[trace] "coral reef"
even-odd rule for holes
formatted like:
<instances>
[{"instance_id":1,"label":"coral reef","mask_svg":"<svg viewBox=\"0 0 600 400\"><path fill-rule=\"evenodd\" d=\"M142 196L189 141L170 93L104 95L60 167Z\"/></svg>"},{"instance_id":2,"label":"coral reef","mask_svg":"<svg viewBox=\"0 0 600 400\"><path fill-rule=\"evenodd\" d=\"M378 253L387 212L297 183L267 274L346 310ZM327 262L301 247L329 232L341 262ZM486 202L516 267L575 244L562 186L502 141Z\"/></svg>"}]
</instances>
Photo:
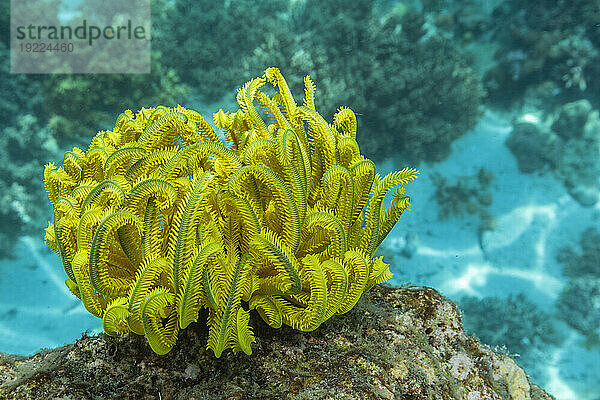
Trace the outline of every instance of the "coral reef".
<instances>
[{"instance_id":1,"label":"coral reef","mask_svg":"<svg viewBox=\"0 0 600 400\"><path fill-rule=\"evenodd\" d=\"M508 352L519 355L519 362L523 367L531 372L545 364L540 361L547 358L548 350L554 346L559 346L564 340L564 334L552 323L552 316L544 312L523 294L505 298L491 297L478 298L474 297L463 297L459 303L460 307L464 312L464 324L467 331L476 335L482 342L492 346L503 348Z\"/></svg>"},{"instance_id":2,"label":"coral reef","mask_svg":"<svg viewBox=\"0 0 600 400\"><path fill-rule=\"evenodd\" d=\"M537 1L526 1L510 0L500 4L493 13L493 24L494 40L502 46L496 55L497 64L489 70L485 79L486 88L496 103L504 104L517 102L526 88L544 82L554 82L567 98L586 96L589 100L598 101L597 90L599 84L597 66L600 60L598 43L597 16L600 12L600 4L594 1L578 0L572 2L547 0Z\"/></svg>"},{"instance_id":3,"label":"coral reef","mask_svg":"<svg viewBox=\"0 0 600 400\"><path fill-rule=\"evenodd\" d=\"M2 2L0 5L0 119L3 123L3 129L10 126L15 127L17 118L21 115L30 114L36 115L43 100L39 94L41 90L41 76L18 74L10 74L11 69L10 40L10 29L11 23L10 2ZM29 4L33 13L40 12L35 4L42 1L48 9L52 7L51 2L42 0L32 0ZM35 13L32 18L36 17ZM56 2L53 3L57 6Z\"/></svg>"},{"instance_id":4,"label":"coral reef","mask_svg":"<svg viewBox=\"0 0 600 400\"><path fill-rule=\"evenodd\" d=\"M65 153L60 169L49 163L44 172L46 186L55 214L46 231L46 244L60 255L67 278L66 285L81 300L88 311L102 320L105 333L116 336L129 331L145 335L153 351L162 355L172 350L180 331L197 320L200 308L208 308L209 347L218 358L226 348L251 354L254 335L248 324L250 310L256 309L265 322L276 329L285 324L302 331L312 331L331 316L349 311L366 290L391 277L390 266L374 255L377 248L410 204L402 186L417 178L417 170L408 168L379 177L371 160L363 158L355 139L357 132L356 116L349 108L340 108L330 126L314 108L314 83L306 76L304 104L298 106L278 68L268 68L263 76L250 80L238 90L237 99L241 109L233 113L219 112L214 115L215 124L224 131L222 139L199 113L180 107L143 108L135 114L128 109L118 117L113 131L99 131L85 152L77 147ZM267 81L277 89L272 98L260 89ZM394 197L386 210L383 200L388 192ZM254 104L258 103L268 120L263 119Z\"/></svg>"},{"instance_id":5,"label":"coral reef","mask_svg":"<svg viewBox=\"0 0 600 400\"><path fill-rule=\"evenodd\" d=\"M176 105L185 101L190 92L190 87L182 83L175 68L163 65L164 58L159 51L153 50L151 54L151 72L147 74L49 74L52 70L52 58L45 61L48 74L40 75L7 74L9 68L8 43L1 42L0 47L1 60L0 81L0 91L6 95L0 98L0 114L2 120L12 124L17 114L35 114L41 127L48 124L59 145L64 146L68 143L72 146L74 142L82 141L87 132L91 130L96 131L112 121L114 114L127 107L140 107L145 104L155 104ZM27 4L32 13L32 21L36 18L35 13L44 13L44 17L39 19L59 26L60 1L33 0ZM90 66L100 63L130 63L131 60L114 59L105 60L106 54L102 52L95 52L91 47L88 62ZM160 32L159 26L164 21L161 14L153 15L153 32ZM163 0L151 0L157 9L163 7ZM6 21L6 26L10 27L9 12L2 14ZM87 23L92 24L95 16L88 12ZM77 3L84 9L89 0L85 0ZM10 38L8 34L1 39ZM40 2L39 7L33 2Z\"/></svg>"},{"instance_id":6,"label":"coral reef","mask_svg":"<svg viewBox=\"0 0 600 400\"><path fill-rule=\"evenodd\" d=\"M0 137L0 200L4 206L0 212L0 257L12 257L15 243L22 236L28 234L39 234L39 225L44 223L48 213L43 186L39 179L40 173L40 160L46 160L58 157L60 153L57 144L48 128L40 126L36 117L29 114L23 114L16 117L15 126L8 125L2 129Z\"/></svg>"},{"instance_id":7,"label":"coral reef","mask_svg":"<svg viewBox=\"0 0 600 400\"><path fill-rule=\"evenodd\" d=\"M365 113L373 118L366 118L365 123L372 127L371 138L375 137L374 132L378 132L377 145L370 150L387 156L396 152L411 160L441 161L450 154L450 143L474 127L480 115L479 107L484 94L478 76L471 66L468 58L448 39L437 37L412 42L397 32L398 23L391 19L381 30L374 48L377 67L368 79Z\"/></svg>"},{"instance_id":8,"label":"coral reef","mask_svg":"<svg viewBox=\"0 0 600 400\"><path fill-rule=\"evenodd\" d=\"M288 0L238 0L234 2L225 0L178 0L163 5L155 26L156 35L153 35L153 47L162 54L162 61L166 67L176 70L183 80L191 86L201 88L199 95L209 102L220 100L225 94L229 94L236 86L248 76L254 76L262 72L265 64L251 63L247 61L258 48L283 36L293 36L285 17L290 5ZM272 64L280 61L275 58L280 49L274 49L268 62ZM309 71L303 71L302 76Z\"/></svg>"},{"instance_id":9,"label":"coral reef","mask_svg":"<svg viewBox=\"0 0 600 400\"><path fill-rule=\"evenodd\" d=\"M459 2L450 2L445 8L450 10L447 12L452 18L452 23L449 27L453 28L454 36L458 39L468 42L478 39L484 41L483 36L488 34L492 27L493 21L491 14L493 10L502 0L483 0L468 0ZM440 16L445 15L444 11L441 11ZM443 22L438 18L437 21Z\"/></svg>"},{"instance_id":10,"label":"coral reef","mask_svg":"<svg viewBox=\"0 0 600 400\"><path fill-rule=\"evenodd\" d=\"M111 122L116 111L144 104L160 104L175 105L184 100L190 92L189 87L181 83L175 70L166 68L161 64L160 53L153 52L152 73L145 75L117 74L105 75L53 75L9 74L10 69L9 38L10 16L9 3L2 3L2 27L6 29L0 40L0 118L3 122L1 141L0 160L2 199L6 205L0 213L0 257L11 257L15 243L20 236L37 232L40 224L47 216L48 210L42 185L39 180L39 163L56 158L62 153L58 150L67 144L83 143L83 136L91 130L97 130ZM61 1L33 0L27 4L32 11L31 19L37 18L36 13L44 13L44 21L57 21Z\"/></svg>"},{"instance_id":11,"label":"coral reef","mask_svg":"<svg viewBox=\"0 0 600 400\"><path fill-rule=\"evenodd\" d=\"M407 10L401 14L395 9L383 16L373 8L372 2L361 2L361 12L354 16L341 5L331 5L331 10L321 10L309 1L305 5L322 21L334 21L335 29L330 29L330 23L316 24L308 39L314 43L306 49L304 58L310 58L316 76L325 77L324 99L330 108L325 114L331 113L331 104L351 104L361 113L362 133L360 140L367 155L380 159L392 155L415 162L421 160L438 161L449 155L450 143L474 126L480 114L478 109L484 93L476 72L471 67L471 60L450 40L434 34L425 35L423 16L412 10ZM316 52L322 48L323 55Z\"/></svg>"},{"instance_id":12,"label":"coral reef","mask_svg":"<svg viewBox=\"0 0 600 400\"><path fill-rule=\"evenodd\" d=\"M10 74L10 51L8 47L10 21L9 2L2 5L2 26L7 28L5 34L0 40L0 119L3 123L0 134L0 186L1 200L5 206L0 213L0 258L12 256L14 245L21 235L37 232L46 212L43 189L39 179L39 160L45 160L56 157L58 153L50 133L36 117L43 102L41 95L41 79L37 76Z\"/></svg>"},{"instance_id":13,"label":"coral reef","mask_svg":"<svg viewBox=\"0 0 600 400\"><path fill-rule=\"evenodd\" d=\"M41 84L39 78L21 74L10 75L10 51L7 44L1 41L0 43L0 120L3 121L3 127L14 126L19 115L30 114L38 111L43 100L39 94L41 90Z\"/></svg>"},{"instance_id":14,"label":"coral reef","mask_svg":"<svg viewBox=\"0 0 600 400\"><path fill-rule=\"evenodd\" d=\"M323 2L315 0L288 3L280 0L253 2L248 1L211 3L210 7L190 8L190 0L179 0L166 12L172 14L160 28L164 32L156 42L167 66L175 68L188 83L197 82L211 101L218 99L244 76L255 75L264 64L277 64L293 76L289 83L294 93L303 90L302 76L309 72L320 88L317 107L326 119L330 119L340 105L353 105L361 124L360 140L362 149L369 158L378 159L393 155L414 162L422 160L435 161L445 158L449 152L449 144L474 126L480 114L479 108L484 94L478 74L472 68L472 60L452 41L424 29L424 16L413 9L397 6L390 9L370 0L355 1L351 7L341 0ZM173 41L182 39L182 46L172 46ZM252 19L256 24L242 24L245 19ZM230 46L219 46L224 41Z\"/></svg>"},{"instance_id":15,"label":"coral reef","mask_svg":"<svg viewBox=\"0 0 600 400\"><path fill-rule=\"evenodd\" d=\"M370 290L351 312L326 322L317 330L306 334L298 334L288 327L272 330L253 314L251 318L259 339L253 357L224 355L222 359L216 359L200 345L208 336L207 328L201 326L185 330L169 357L159 357L150 351L140 337L85 336L74 344L40 353L28 358L0 355L0 396L5 400L75 397L79 399L256 399L417 399L421 400L480 399L513 400L517 399L552 400L551 396L529 381L525 372L508 356L494 351L464 333L459 313L454 304L432 289L416 287L401 289L383 285Z\"/></svg>"},{"instance_id":16,"label":"coral reef","mask_svg":"<svg viewBox=\"0 0 600 400\"><path fill-rule=\"evenodd\" d=\"M561 180L572 197L584 206L591 206L597 203L600 198L600 156L600 115L598 110L593 110L589 101L584 99L565 104L559 108L557 115L542 122L525 120L515 121L513 131L505 143L517 158L519 170L526 173L551 170L557 178Z\"/></svg>"},{"instance_id":17,"label":"coral reef","mask_svg":"<svg viewBox=\"0 0 600 400\"><path fill-rule=\"evenodd\" d=\"M564 264L564 273L569 279L560 296L558 303L559 316L572 327L581 333L586 339L589 345L600 345L600 327L598 323L600 316L600 232L596 229L590 227L581 234L579 246L577 250L570 246L562 248L557 255L557 259Z\"/></svg>"},{"instance_id":18,"label":"coral reef","mask_svg":"<svg viewBox=\"0 0 600 400\"><path fill-rule=\"evenodd\" d=\"M564 144L563 140L548 128L536 122L524 120L518 120L513 123L513 129L506 141L506 145L511 151L517 160L519 170L524 173L532 173L538 171L547 171L557 169Z\"/></svg>"},{"instance_id":19,"label":"coral reef","mask_svg":"<svg viewBox=\"0 0 600 400\"><path fill-rule=\"evenodd\" d=\"M152 57L150 74L126 74L64 75L59 74L51 75L42 83L43 109L43 114L48 119L50 128L60 145L64 146L68 143L79 142L83 143L85 133L91 130L97 130L111 122L116 111L129 107L140 107L144 104L162 104L175 106L186 99L190 92L190 88L181 82L175 70L162 66L159 52L153 52ZM77 109L77 113L72 112Z\"/></svg>"}]
</instances>

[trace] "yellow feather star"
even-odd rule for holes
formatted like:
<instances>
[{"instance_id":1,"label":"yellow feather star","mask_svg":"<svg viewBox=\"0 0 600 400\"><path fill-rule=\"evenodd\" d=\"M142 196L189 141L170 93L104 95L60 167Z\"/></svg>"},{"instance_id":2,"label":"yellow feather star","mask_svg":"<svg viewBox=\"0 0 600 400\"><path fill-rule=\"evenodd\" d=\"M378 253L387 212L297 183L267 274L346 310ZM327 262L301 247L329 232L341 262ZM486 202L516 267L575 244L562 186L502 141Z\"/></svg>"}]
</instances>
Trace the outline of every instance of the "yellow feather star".
<instances>
[{"instance_id":1,"label":"yellow feather star","mask_svg":"<svg viewBox=\"0 0 600 400\"><path fill-rule=\"evenodd\" d=\"M105 333L117 336L129 331L145 335L151 348L160 355L171 351L179 331L198 319L199 308L208 308L208 346L218 358L227 349L249 353L255 336L249 324L249 310L256 310L266 323L275 328L285 324L302 331L312 331L333 315L350 311L365 291L391 277L390 266L374 256L378 246L411 203L402 186L417 178L418 171L408 168L379 177L372 162L361 155L356 140L357 118L350 108L341 107L330 125L314 108L315 84L306 76L304 104L298 107L280 70L272 67L240 88L237 97L241 109L234 113L215 112L214 124L224 132L224 141L199 113L182 107L143 108L134 114L130 109L119 115L113 130L97 132L86 152L77 148L65 153L62 168L50 163L44 169L45 185L55 213L45 232L47 247L60 255L67 277L65 283L91 313L102 319ZM269 82L278 93L270 97L260 89ZM396 190L388 210L383 202L386 193ZM258 110L262 110L269 118L265 123Z\"/></svg>"}]
</instances>

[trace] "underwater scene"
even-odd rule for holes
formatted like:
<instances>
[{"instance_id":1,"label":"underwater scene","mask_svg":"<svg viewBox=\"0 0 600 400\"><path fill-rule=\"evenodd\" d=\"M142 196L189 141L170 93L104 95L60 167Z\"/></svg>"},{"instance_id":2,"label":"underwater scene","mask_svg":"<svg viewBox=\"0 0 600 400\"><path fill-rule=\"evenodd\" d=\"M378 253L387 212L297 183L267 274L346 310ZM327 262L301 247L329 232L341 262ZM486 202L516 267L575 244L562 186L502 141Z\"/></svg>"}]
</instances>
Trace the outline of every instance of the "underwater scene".
<instances>
[{"instance_id":1,"label":"underwater scene","mask_svg":"<svg viewBox=\"0 0 600 400\"><path fill-rule=\"evenodd\" d=\"M458 305L466 332L499 353L510 355L534 383L559 400L600 400L600 0L326 0L147 0L150 14L147 73L131 69L126 50L106 57L89 52L84 70L65 71L37 62L38 71L15 72L11 2L1 1L0 140L0 284L0 353L25 356L74 342L85 334L119 336L129 331L145 337L154 354L167 354L176 345L177 334L196 321L209 325L206 347L217 357L234 352L251 353L256 341L249 319L262 318L267 325L309 332L351 310L369 289L384 282L399 287L432 287ZM91 0L27 0L27 9L58 25L80 18L102 21ZM108 64L114 71L93 69Z\"/></svg>"}]
</instances>

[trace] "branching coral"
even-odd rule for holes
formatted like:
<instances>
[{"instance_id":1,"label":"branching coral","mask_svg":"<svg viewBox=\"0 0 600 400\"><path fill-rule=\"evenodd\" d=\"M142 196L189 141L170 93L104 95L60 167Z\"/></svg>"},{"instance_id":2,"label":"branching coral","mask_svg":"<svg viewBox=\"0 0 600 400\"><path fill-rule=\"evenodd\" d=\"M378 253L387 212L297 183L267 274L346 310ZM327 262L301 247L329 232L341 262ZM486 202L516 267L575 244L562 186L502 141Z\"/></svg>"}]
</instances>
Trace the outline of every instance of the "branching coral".
<instances>
[{"instance_id":1,"label":"branching coral","mask_svg":"<svg viewBox=\"0 0 600 400\"><path fill-rule=\"evenodd\" d=\"M306 76L304 104L298 106L278 68L268 68L263 76L250 80L238 90L237 99L241 109L233 113L218 110L213 119L224 135L220 137L199 113L185 108L144 108L135 113L128 110L119 116L113 130L96 133L87 151L76 148L65 153L62 167L47 165L44 173L46 187L54 209L54 218L46 230L46 244L62 258L68 288L81 299L87 310L103 320L104 331L111 336L131 331L145 335L154 352L165 355L174 346L179 331L198 319L200 308L208 308L208 345L218 358L226 348L250 354L254 336L249 324L249 311L255 309L266 323L276 328L285 324L302 331L312 331L331 316L349 311L368 288L391 277L390 266L374 255L378 246L410 204L402 186L417 177L417 170L406 168L383 177L376 174L374 163L360 155L356 137L356 117L349 108L341 108L329 125L314 108L314 83ZM278 90L270 97L260 89L268 81ZM384 207L385 194L396 189L389 209Z\"/></svg>"}]
</instances>

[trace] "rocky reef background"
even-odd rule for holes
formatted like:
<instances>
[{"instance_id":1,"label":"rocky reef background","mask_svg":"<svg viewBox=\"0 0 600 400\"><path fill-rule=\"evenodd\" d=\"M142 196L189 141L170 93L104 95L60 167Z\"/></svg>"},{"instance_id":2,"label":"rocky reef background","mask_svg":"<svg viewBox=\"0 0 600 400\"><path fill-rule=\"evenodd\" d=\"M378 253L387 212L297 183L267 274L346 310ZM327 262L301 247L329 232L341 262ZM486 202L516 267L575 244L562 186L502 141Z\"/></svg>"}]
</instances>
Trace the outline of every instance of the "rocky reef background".
<instances>
[{"instance_id":1,"label":"rocky reef background","mask_svg":"<svg viewBox=\"0 0 600 400\"><path fill-rule=\"evenodd\" d=\"M64 150L86 142L97 130L110 128L121 109L156 104L172 106L183 104L200 109L211 103L227 108L238 85L271 65L277 65L290 80L293 92L301 94L302 77L309 73L318 86L317 107L327 119L342 105L351 107L358 115L360 150L378 162L409 163L423 171L423 181L432 185L436 211L431 223L465 224L492 261L498 258L488 243L504 222L491 206L514 199L494 197L494 188L502 187L502 178L485 164L474 170L438 173L455 143L480 123L487 113L495 113L511 124L504 144L523 176L562 186L577 205L585 209L598 209L600 165L600 2L596 0L556 1L481 0L357 1L349 8L347 2L306 0L219 1L153 0L152 74L144 75L9 75L9 2L2 2L0 48L0 114L1 118L0 187L4 206L0 212L0 257L11 258L18 239L27 235L40 241L50 210L42 184L42 164L59 159ZM539 366L553 362L543 357L547 349L565 344L565 326L579 333L591 350L598 347L598 303L600 299L600 251L598 247L598 220L591 219L574 234L561 235L559 251L545 256L560 265L563 283L550 307L542 311L539 304L517 295L503 297L479 295L459 298L467 328L484 342L522 356L516 360L540 381L544 381ZM401 266L419 253L418 235L410 231L386 252ZM409 275L399 267L396 276L399 282ZM79 344L100 341L106 346L106 339L89 338ZM59 1L34 0L54 5L58 13ZM0 321L9 321L10 312L0 313Z\"/></svg>"}]
</instances>

